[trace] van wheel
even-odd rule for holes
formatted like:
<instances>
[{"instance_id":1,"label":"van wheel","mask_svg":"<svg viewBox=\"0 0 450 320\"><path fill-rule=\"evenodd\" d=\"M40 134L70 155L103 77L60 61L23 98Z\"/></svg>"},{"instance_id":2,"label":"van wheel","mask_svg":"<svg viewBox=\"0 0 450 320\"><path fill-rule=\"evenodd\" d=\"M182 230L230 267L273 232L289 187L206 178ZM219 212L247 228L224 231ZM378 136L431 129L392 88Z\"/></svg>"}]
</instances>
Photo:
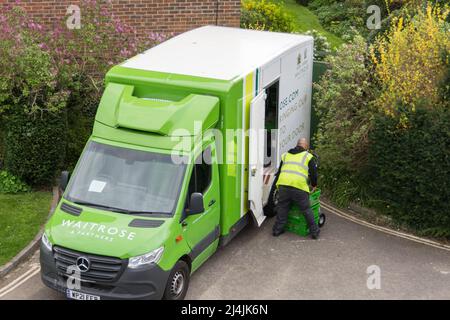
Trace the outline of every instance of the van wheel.
<instances>
[{"instance_id":1,"label":"van wheel","mask_svg":"<svg viewBox=\"0 0 450 320\"><path fill-rule=\"evenodd\" d=\"M326 221L326 217L325 214L321 213L319 216L318 225L320 228L324 226L322 225L324 225Z\"/></svg>"},{"instance_id":2,"label":"van wheel","mask_svg":"<svg viewBox=\"0 0 450 320\"><path fill-rule=\"evenodd\" d=\"M176 263L169 276L168 280L163 297L164 300L183 300L186 295L188 289L190 277L190 271L188 266L186 262L181 260Z\"/></svg>"},{"instance_id":3,"label":"van wheel","mask_svg":"<svg viewBox=\"0 0 450 320\"><path fill-rule=\"evenodd\" d=\"M278 189L277 189L275 184L273 184L269 195L268 202L264 208L264 215L269 218L272 217L276 216L277 212L276 210L276 206L278 202Z\"/></svg>"}]
</instances>

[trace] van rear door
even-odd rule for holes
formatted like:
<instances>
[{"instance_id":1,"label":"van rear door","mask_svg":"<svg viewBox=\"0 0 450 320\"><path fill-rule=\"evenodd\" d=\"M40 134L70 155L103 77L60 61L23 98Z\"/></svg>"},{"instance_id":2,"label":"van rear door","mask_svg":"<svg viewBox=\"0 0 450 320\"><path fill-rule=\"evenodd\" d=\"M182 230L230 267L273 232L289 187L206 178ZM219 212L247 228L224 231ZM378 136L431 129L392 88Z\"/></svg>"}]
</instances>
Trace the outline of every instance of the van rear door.
<instances>
[{"instance_id":1,"label":"van rear door","mask_svg":"<svg viewBox=\"0 0 450 320\"><path fill-rule=\"evenodd\" d=\"M248 194L249 206L259 227L261 225L265 218L263 211L263 175L265 150L265 139L266 139L264 130L265 126L265 105L266 95L265 91L261 91L251 102L250 109L249 151L249 186Z\"/></svg>"}]
</instances>

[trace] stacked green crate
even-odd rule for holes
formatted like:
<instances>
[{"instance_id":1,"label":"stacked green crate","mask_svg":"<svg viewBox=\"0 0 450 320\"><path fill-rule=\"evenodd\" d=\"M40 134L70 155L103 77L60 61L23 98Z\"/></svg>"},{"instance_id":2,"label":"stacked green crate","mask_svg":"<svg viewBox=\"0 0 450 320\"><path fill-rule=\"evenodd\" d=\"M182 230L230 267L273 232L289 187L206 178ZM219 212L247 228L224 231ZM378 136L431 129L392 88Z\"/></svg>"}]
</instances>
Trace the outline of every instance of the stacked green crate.
<instances>
[{"instance_id":1,"label":"stacked green crate","mask_svg":"<svg viewBox=\"0 0 450 320\"><path fill-rule=\"evenodd\" d=\"M286 230L297 234L301 236L306 236L309 234L309 230L307 222L303 213L301 213L297 205L293 203L291 210L289 211L288 222L285 228ZM321 193L320 189L316 189L316 191L310 195L310 203L314 216L317 225L319 221L320 207L320 193Z\"/></svg>"}]
</instances>

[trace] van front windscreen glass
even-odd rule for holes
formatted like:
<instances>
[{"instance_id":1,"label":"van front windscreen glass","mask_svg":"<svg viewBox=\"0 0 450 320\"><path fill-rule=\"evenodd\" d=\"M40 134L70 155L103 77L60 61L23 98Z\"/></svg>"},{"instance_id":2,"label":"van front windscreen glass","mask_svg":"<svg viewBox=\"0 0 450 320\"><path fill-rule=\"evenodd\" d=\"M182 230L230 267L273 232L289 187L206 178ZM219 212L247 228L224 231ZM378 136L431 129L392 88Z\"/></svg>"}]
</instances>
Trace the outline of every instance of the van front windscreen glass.
<instances>
[{"instance_id":1,"label":"van front windscreen glass","mask_svg":"<svg viewBox=\"0 0 450 320\"><path fill-rule=\"evenodd\" d=\"M174 162L170 155L117 147L94 142L90 142L85 151L69 184L65 197L72 202L100 208L109 208L113 211L135 213L159 213L168 214L173 213L177 202L186 165Z\"/></svg>"}]
</instances>

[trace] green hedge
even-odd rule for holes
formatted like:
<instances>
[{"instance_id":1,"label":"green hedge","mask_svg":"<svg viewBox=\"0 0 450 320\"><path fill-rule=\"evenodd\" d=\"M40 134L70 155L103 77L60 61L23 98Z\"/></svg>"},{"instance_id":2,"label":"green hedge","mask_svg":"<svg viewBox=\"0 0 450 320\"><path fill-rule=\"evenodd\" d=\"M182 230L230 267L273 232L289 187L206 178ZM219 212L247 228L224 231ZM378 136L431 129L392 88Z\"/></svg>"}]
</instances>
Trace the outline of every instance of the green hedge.
<instances>
[{"instance_id":1,"label":"green hedge","mask_svg":"<svg viewBox=\"0 0 450 320\"><path fill-rule=\"evenodd\" d=\"M61 165L65 155L67 128L66 112L55 114L44 113L44 114L29 115L22 112L18 112L8 116L6 123L5 146L5 169L12 174L18 177L30 185L45 185L53 183L56 172L61 169Z\"/></svg>"},{"instance_id":2,"label":"green hedge","mask_svg":"<svg viewBox=\"0 0 450 320\"><path fill-rule=\"evenodd\" d=\"M450 113L448 109L443 111L418 109L417 111L408 113L408 127L404 128L399 127L398 120L388 117L380 116L375 119L374 129L370 133L370 141L368 169L371 174L371 197L384 202L376 202L381 209L390 214L397 221L412 227L422 234L427 235L450 237L450 212L448 202L450 198L449 182L450 174Z\"/></svg>"}]
</instances>

